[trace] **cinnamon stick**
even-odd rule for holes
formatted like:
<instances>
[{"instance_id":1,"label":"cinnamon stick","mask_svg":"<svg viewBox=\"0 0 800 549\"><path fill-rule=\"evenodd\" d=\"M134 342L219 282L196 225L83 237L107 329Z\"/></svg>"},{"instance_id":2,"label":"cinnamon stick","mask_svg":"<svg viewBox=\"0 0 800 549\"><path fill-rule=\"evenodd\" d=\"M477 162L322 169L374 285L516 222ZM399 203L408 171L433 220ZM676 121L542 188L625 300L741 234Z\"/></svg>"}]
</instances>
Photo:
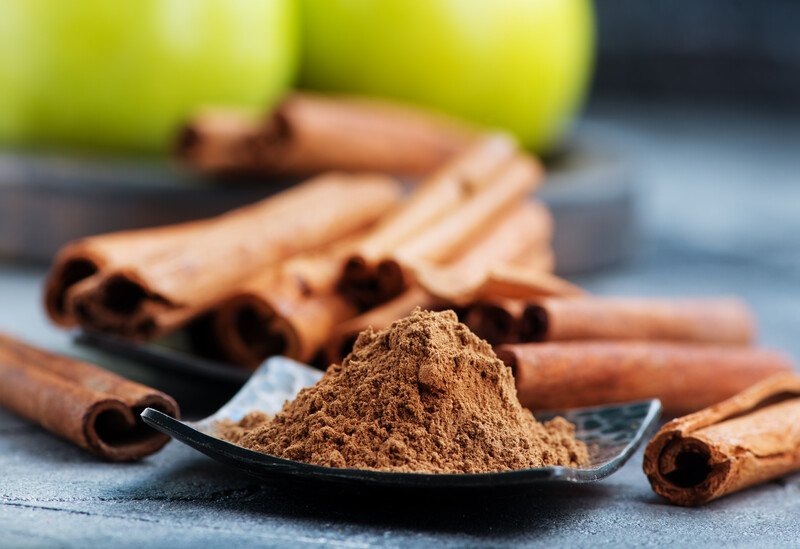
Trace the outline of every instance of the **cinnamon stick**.
<instances>
[{"instance_id":1,"label":"cinnamon stick","mask_svg":"<svg viewBox=\"0 0 800 549\"><path fill-rule=\"evenodd\" d=\"M379 175L350 176L331 174L316 178L265 200L191 227L188 238L163 238L166 228L156 235L148 231L141 235L143 239L160 238L164 247L153 244L150 253L117 262L69 288L66 301L84 327L138 339L150 339L177 329L229 295L234 289L260 270L292 255L318 248L361 230L396 204L400 196L400 188L395 181ZM171 228L181 234L186 232L182 225Z\"/></svg>"},{"instance_id":2,"label":"cinnamon stick","mask_svg":"<svg viewBox=\"0 0 800 549\"><path fill-rule=\"evenodd\" d=\"M98 236L84 238L70 243L60 250L56 256L45 283L44 302L46 311L53 322L62 326L69 327L76 325L77 321L73 310L68 307L68 296L78 284L97 275L101 271L109 270L129 263L135 264L162 250L168 249L186 241L205 227L207 221L198 221L178 225L112 233Z\"/></svg>"},{"instance_id":3,"label":"cinnamon stick","mask_svg":"<svg viewBox=\"0 0 800 549\"><path fill-rule=\"evenodd\" d=\"M440 280L439 276L418 276L420 282L433 294L463 306L484 299L532 300L548 297L574 297L586 295L581 288L531 263L527 265L513 262L506 262L491 265L478 277L466 284L450 284L446 279Z\"/></svg>"},{"instance_id":4,"label":"cinnamon stick","mask_svg":"<svg viewBox=\"0 0 800 549\"><path fill-rule=\"evenodd\" d=\"M229 362L253 369L270 356L281 355L303 362L311 362L329 339L335 328L344 320L354 317L358 310L340 296L333 294L315 296L294 300L268 300L262 295L241 294L230 300L217 310L212 320L212 334L217 352Z\"/></svg>"},{"instance_id":5,"label":"cinnamon stick","mask_svg":"<svg viewBox=\"0 0 800 549\"><path fill-rule=\"evenodd\" d=\"M411 263L422 261L438 263L446 263L453 260L463 253L471 244L473 240L515 209L527 195L531 193L541 182L542 167L530 157L520 155L501 166L490 175L491 181L448 214L419 234L397 247L392 254L395 261Z\"/></svg>"},{"instance_id":6,"label":"cinnamon stick","mask_svg":"<svg viewBox=\"0 0 800 549\"><path fill-rule=\"evenodd\" d=\"M444 217L476 193L493 182L491 175L518 154L515 143L507 136L499 134L485 137L456 157L417 187L411 197L391 215L381 222L359 246L346 263L339 288L344 295L364 308L369 308L396 295L405 280L393 281L393 277L403 275L395 271L382 272L379 277L377 264L383 259L391 256L397 247L414 237L424 233L426 229ZM380 286L390 286L390 291Z\"/></svg>"},{"instance_id":7,"label":"cinnamon stick","mask_svg":"<svg viewBox=\"0 0 800 549\"><path fill-rule=\"evenodd\" d=\"M654 491L675 504L687 506L700 505L730 493L800 470L800 377L792 374L780 374L765 380L720 403L687 416L675 419L665 425L650 442L645 450L643 468Z\"/></svg>"},{"instance_id":8,"label":"cinnamon stick","mask_svg":"<svg viewBox=\"0 0 800 549\"><path fill-rule=\"evenodd\" d=\"M404 175L426 175L467 147L478 136L474 129L452 119L420 109L371 99L348 97L334 97L305 93L293 93L285 98L262 122L237 110L225 109L207 110L198 114L182 131L177 144L177 155L193 167L208 173L229 173L274 176L306 176L329 171L371 171Z\"/></svg>"},{"instance_id":9,"label":"cinnamon stick","mask_svg":"<svg viewBox=\"0 0 800 549\"><path fill-rule=\"evenodd\" d=\"M203 338L214 340L213 348L218 358L249 367L255 367L271 354L282 354L304 362L310 361L322 345L326 343L337 324L356 315L357 310L343 298L333 292L335 279L341 269L342 257L353 247L357 248L363 236L351 243L337 246L338 250L308 258L295 258L285 264L280 275L266 273L251 281L234 296L215 307L210 329L205 320ZM454 279L460 283L486 268L487 263L510 260L528 252L531 244L549 241L552 230L552 221L546 209L539 202L519 206L488 232L470 244L471 248L448 267ZM427 306L427 300L422 298L412 302L391 320L402 317L418 305ZM352 339L364 327L360 327L353 333L333 335L339 339ZM346 347L348 343L333 343L332 348ZM329 350L327 356L342 358Z\"/></svg>"},{"instance_id":10,"label":"cinnamon stick","mask_svg":"<svg viewBox=\"0 0 800 549\"><path fill-rule=\"evenodd\" d=\"M628 339L689 341L736 345L745 345L751 343L755 336L755 324L753 316L747 306L738 299L728 298L660 299L652 298L599 297L586 296L579 298L551 298L528 304L521 316L519 340L528 342L588 339Z\"/></svg>"},{"instance_id":11,"label":"cinnamon stick","mask_svg":"<svg viewBox=\"0 0 800 549\"><path fill-rule=\"evenodd\" d=\"M486 282L492 271L502 265L507 265L517 268L528 269L538 261L542 268L548 261L549 242L552 235L552 219L547 209L539 202L527 202L518 206L481 235L470 242L469 247L462 255L450 263L443 265L419 262L414 267L415 280L428 291L444 300L464 304L471 300ZM540 250L546 258L535 258L535 250Z\"/></svg>"},{"instance_id":12,"label":"cinnamon stick","mask_svg":"<svg viewBox=\"0 0 800 549\"><path fill-rule=\"evenodd\" d=\"M549 242L552 232L552 219L546 208L538 202L527 202L514 207L511 212L469 243L469 248L463 251L462 255L445 265L425 270L418 270L416 274L420 282L420 286L414 285L398 297L343 324L335 330L330 342L325 348L329 362L340 362L351 348L359 333L370 325L377 329L381 329L412 311L416 307L429 308L454 307L453 303L431 293L430 288L446 288L456 295L462 295L464 287L479 286L490 266L506 262L511 262L530 255L531 248Z\"/></svg>"},{"instance_id":13,"label":"cinnamon stick","mask_svg":"<svg viewBox=\"0 0 800 549\"><path fill-rule=\"evenodd\" d=\"M113 461L133 461L154 453L168 442L169 437L147 427L139 418L139 414L145 407L151 407L175 417L179 416L178 406L172 398L161 392L133 382L90 364L43 351L0 333L0 404L14 412L102 458Z\"/></svg>"},{"instance_id":14,"label":"cinnamon stick","mask_svg":"<svg viewBox=\"0 0 800 549\"><path fill-rule=\"evenodd\" d=\"M225 108L203 108L180 130L175 145L175 155L193 169L212 175L244 175L257 173L259 169L257 142L259 134L262 130L262 121L256 113L231 107Z\"/></svg>"},{"instance_id":15,"label":"cinnamon stick","mask_svg":"<svg viewBox=\"0 0 800 549\"><path fill-rule=\"evenodd\" d=\"M522 268L526 270L537 271L543 271L551 273L555 270L555 255L551 243L551 234L545 239L531 242L527 248L515 259L509 263L510 266Z\"/></svg>"},{"instance_id":16,"label":"cinnamon stick","mask_svg":"<svg viewBox=\"0 0 800 549\"><path fill-rule=\"evenodd\" d=\"M213 348L224 360L248 367L255 367L269 356L281 354L302 362L309 362L327 341L334 327L340 322L356 315L357 309L334 290L346 251L352 247L352 243L343 243L326 252L291 259L278 269L266 272L250 281L232 297L217 305L210 314L210 334L207 330L203 336L213 338Z\"/></svg>"},{"instance_id":17,"label":"cinnamon stick","mask_svg":"<svg viewBox=\"0 0 800 549\"><path fill-rule=\"evenodd\" d=\"M724 345L748 345L755 338L755 323L752 313L744 303L735 298L688 298L684 299L608 297L582 296L567 298L544 298L530 302L511 299L481 299L466 306L464 322L474 331L483 333L488 340L507 343L553 341L592 340L651 340L714 343Z\"/></svg>"},{"instance_id":18,"label":"cinnamon stick","mask_svg":"<svg viewBox=\"0 0 800 549\"><path fill-rule=\"evenodd\" d=\"M438 270L438 266L452 262L473 246L475 241L516 210L524 197L532 191L538 183L541 173L537 164L527 157L519 156L500 168L491 176L494 181L424 231L397 247L390 256L379 262L377 270L377 284L384 296L397 295L411 284L419 271ZM487 270L488 263L484 263L483 268L473 272L471 278Z\"/></svg>"},{"instance_id":19,"label":"cinnamon stick","mask_svg":"<svg viewBox=\"0 0 800 549\"><path fill-rule=\"evenodd\" d=\"M679 343L620 341L614 342L581 342L502 345L497 351L498 356L514 371L519 399L523 406L536 409L556 409L604 404L652 398L660 398L666 414L677 415L695 411L725 399L775 373L791 371L793 363L784 355L768 350Z\"/></svg>"},{"instance_id":20,"label":"cinnamon stick","mask_svg":"<svg viewBox=\"0 0 800 549\"><path fill-rule=\"evenodd\" d=\"M518 149L512 138L504 134L490 134L477 141L462 153L454 158L416 187L413 194L404 204L378 225L359 247L358 252L365 261L376 261L381 259L406 240L424 231L427 226L445 216L454 208L494 181L488 177L518 154Z\"/></svg>"},{"instance_id":21,"label":"cinnamon stick","mask_svg":"<svg viewBox=\"0 0 800 549\"><path fill-rule=\"evenodd\" d=\"M542 297L555 296L564 297L585 295L585 291L579 287L551 273L545 271L523 266L511 265L499 265L490 271L487 281L476 291L477 295L483 295L522 299L534 299Z\"/></svg>"},{"instance_id":22,"label":"cinnamon stick","mask_svg":"<svg viewBox=\"0 0 800 549\"><path fill-rule=\"evenodd\" d=\"M548 259L540 257L539 253L548 257L550 250L550 243L553 233L553 221L550 212L540 201L525 201L511 210L507 215L503 215L493 226L471 241L467 249L459 256L439 269L439 272L447 271L453 280L449 282L456 283L455 277L463 280L469 277L471 286L477 283L472 279L481 278L489 266L504 263L515 265L540 265Z\"/></svg>"},{"instance_id":23,"label":"cinnamon stick","mask_svg":"<svg viewBox=\"0 0 800 549\"><path fill-rule=\"evenodd\" d=\"M469 327L471 331L494 346L509 343L515 343L519 341L519 320L525 305L521 300L502 299L485 299L471 303L464 308L464 312L460 320Z\"/></svg>"}]
</instances>

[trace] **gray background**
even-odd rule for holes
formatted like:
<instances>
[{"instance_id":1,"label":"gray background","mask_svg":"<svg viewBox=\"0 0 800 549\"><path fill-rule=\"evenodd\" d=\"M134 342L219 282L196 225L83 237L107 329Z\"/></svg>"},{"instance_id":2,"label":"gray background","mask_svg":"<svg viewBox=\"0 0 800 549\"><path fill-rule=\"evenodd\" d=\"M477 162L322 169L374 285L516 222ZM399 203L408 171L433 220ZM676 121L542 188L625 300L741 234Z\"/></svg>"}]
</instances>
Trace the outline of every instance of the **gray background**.
<instances>
[{"instance_id":1,"label":"gray background","mask_svg":"<svg viewBox=\"0 0 800 549\"><path fill-rule=\"evenodd\" d=\"M766 102L796 108L800 92L800 1L788 0L595 0L598 21L599 51L594 91L596 95L632 95L662 98L678 96L695 100L736 102L748 109L761 109Z\"/></svg>"}]
</instances>

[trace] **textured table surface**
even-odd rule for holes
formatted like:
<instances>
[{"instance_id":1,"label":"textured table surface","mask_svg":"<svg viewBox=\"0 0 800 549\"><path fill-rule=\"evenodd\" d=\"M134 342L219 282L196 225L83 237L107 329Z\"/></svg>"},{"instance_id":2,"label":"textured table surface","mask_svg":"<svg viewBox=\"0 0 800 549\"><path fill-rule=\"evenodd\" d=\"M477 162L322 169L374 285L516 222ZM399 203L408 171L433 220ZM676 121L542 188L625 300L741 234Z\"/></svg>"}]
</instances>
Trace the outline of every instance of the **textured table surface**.
<instances>
[{"instance_id":1,"label":"textured table surface","mask_svg":"<svg viewBox=\"0 0 800 549\"><path fill-rule=\"evenodd\" d=\"M785 478L693 510L673 507L653 495L641 471L641 451L622 470L605 481L591 485L538 489L515 495L482 494L432 497L316 493L262 485L176 443L139 464L104 464L6 412L0 410L0 546L165 546L318 546L364 547L372 545L461 547L514 544L558 546L635 545L796 545L800 535L800 475ZM723 112L605 106L593 108L580 130L615 144L638 168L642 235L637 257L627 265L576 280L597 293L651 295L741 294L761 317L761 341L800 358L800 120L796 117L762 115L757 117ZM184 399L194 397L190 413L204 414L218 404L223 388L194 386L72 345L67 335L48 326L38 305L42 268L0 262L0 329L61 352L92 359L136 379L164 387Z\"/></svg>"}]
</instances>

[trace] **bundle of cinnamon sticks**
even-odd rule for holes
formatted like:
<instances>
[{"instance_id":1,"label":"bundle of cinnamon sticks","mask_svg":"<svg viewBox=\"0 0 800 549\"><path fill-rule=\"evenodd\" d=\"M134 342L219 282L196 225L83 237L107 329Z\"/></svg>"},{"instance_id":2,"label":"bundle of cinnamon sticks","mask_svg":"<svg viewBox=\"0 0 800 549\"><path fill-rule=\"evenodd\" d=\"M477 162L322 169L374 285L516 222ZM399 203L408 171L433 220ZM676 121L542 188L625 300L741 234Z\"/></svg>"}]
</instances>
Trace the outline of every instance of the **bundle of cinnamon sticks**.
<instances>
[{"instance_id":1,"label":"bundle of cinnamon sticks","mask_svg":"<svg viewBox=\"0 0 800 549\"><path fill-rule=\"evenodd\" d=\"M155 339L181 329L188 330L198 350L236 364L254 368L270 355L279 354L310 362L324 350L329 356L344 332L360 322L359 314L385 315L379 323L392 321L417 306L450 305L469 302L498 281L531 297L581 293L576 287L552 275L552 220L544 205L526 198L541 184L542 168L535 159L521 152L511 138L499 134L473 138L470 145L420 182L404 200L399 183L384 175L332 173L321 175L273 197L213 219L172 226L90 237L66 246L57 257L47 282L45 300L48 312L56 323L143 341ZM380 307L398 306L392 300L402 300L409 308L396 316L386 316Z\"/></svg>"},{"instance_id":2,"label":"bundle of cinnamon sticks","mask_svg":"<svg viewBox=\"0 0 800 549\"><path fill-rule=\"evenodd\" d=\"M216 218L172 226L103 235L88 238L69 244L59 252L46 284L45 303L51 319L64 326L79 324L86 328L141 340L152 339L178 329L232 295L253 277L281 269L287 258L321 249L366 229L401 200L401 189L396 181L381 175L349 175L332 173L315 178L275 196Z\"/></svg>"},{"instance_id":3,"label":"bundle of cinnamon sticks","mask_svg":"<svg viewBox=\"0 0 800 549\"><path fill-rule=\"evenodd\" d=\"M369 325L379 330L417 307L455 309L472 330L489 341L516 372L520 401L533 408L599 404L616 400L661 397L669 414L690 412L723 399L774 372L790 368L784 357L747 348L754 336L754 322L748 308L735 299L679 300L592 297L553 274L552 219L543 204L527 199L540 186L544 170L536 159L520 151L513 139L501 134L483 134L417 111L356 99L294 94L261 120L252 119L246 124L232 113L201 114L187 126L180 144L182 157L198 168L213 171L260 169L264 173L309 173L332 168L427 174L404 199L399 184L385 175L327 173L253 205L213 219L166 227L92 237L66 246L57 257L45 290L47 310L56 323L148 341L185 328L198 352L252 369L270 355L282 354L307 362L323 357L320 364L341 361L358 333ZM709 378L724 373L726 382L707 387Z\"/></svg>"},{"instance_id":4,"label":"bundle of cinnamon sticks","mask_svg":"<svg viewBox=\"0 0 800 549\"><path fill-rule=\"evenodd\" d=\"M568 298L548 298L532 300L506 299L482 300L469 304L462 313L464 321L471 329L497 346L497 354L514 370L519 398L523 405L536 409L567 408L654 398L661 399L665 413L673 416L695 411L725 399L773 374L792 370L792 362L781 354L751 347L755 334L755 320L746 305L734 298L713 298L673 299L580 296Z\"/></svg>"}]
</instances>

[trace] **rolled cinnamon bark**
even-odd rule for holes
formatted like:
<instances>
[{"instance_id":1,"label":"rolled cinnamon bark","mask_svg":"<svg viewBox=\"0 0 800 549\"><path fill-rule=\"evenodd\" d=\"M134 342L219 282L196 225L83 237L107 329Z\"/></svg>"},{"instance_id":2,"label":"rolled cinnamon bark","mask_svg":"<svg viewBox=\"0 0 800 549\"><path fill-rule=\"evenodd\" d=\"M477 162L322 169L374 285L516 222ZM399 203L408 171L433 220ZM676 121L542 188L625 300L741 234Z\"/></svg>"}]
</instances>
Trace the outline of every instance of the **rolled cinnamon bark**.
<instances>
[{"instance_id":1,"label":"rolled cinnamon bark","mask_svg":"<svg viewBox=\"0 0 800 549\"><path fill-rule=\"evenodd\" d=\"M159 251L179 245L201 231L206 225L207 221L199 221L179 225L113 233L81 239L68 244L57 253L45 284L44 302L46 310L51 320L57 324L68 327L78 324L74 312L67 306L69 293L79 284L94 277L101 271L108 270L130 263L137 263Z\"/></svg>"},{"instance_id":2,"label":"rolled cinnamon bark","mask_svg":"<svg viewBox=\"0 0 800 549\"><path fill-rule=\"evenodd\" d=\"M257 143L259 134L262 130L262 121L260 116L253 112L229 107L224 109L219 107L202 109L180 130L175 145L175 155L195 170L213 175L243 175L255 173L259 170Z\"/></svg>"},{"instance_id":3,"label":"rolled cinnamon bark","mask_svg":"<svg viewBox=\"0 0 800 549\"><path fill-rule=\"evenodd\" d=\"M518 154L517 146L511 137L504 134L491 134L480 139L462 153L458 155L416 187L411 197L399 208L377 226L359 247L357 253L367 262L380 260L402 243L412 237L423 232L429 225L443 217L474 194L493 182L490 176Z\"/></svg>"},{"instance_id":4,"label":"rolled cinnamon bark","mask_svg":"<svg viewBox=\"0 0 800 549\"><path fill-rule=\"evenodd\" d=\"M287 344L287 356L293 357L304 362L310 362L319 354L323 347L330 339L336 327L343 322L356 316L358 311L353 305L337 294L326 294L312 297L297 303L293 308L283 308L281 302L276 309L277 317L281 322L277 324L275 330L283 334Z\"/></svg>"},{"instance_id":5,"label":"rolled cinnamon bark","mask_svg":"<svg viewBox=\"0 0 800 549\"><path fill-rule=\"evenodd\" d=\"M139 418L139 414L145 407L151 407L175 417L179 416L178 406L172 398L161 392L128 380L90 364L45 352L5 335L0 335L0 405L40 425L49 431L105 459L113 461L133 461L154 453L168 442L169 437L147 427Z\"/></svg>"},{"instance_id":6,"label":"rolled cinnamon bark","mask_svg":"<svg viewBox=\"0 0 800 549\"><path fill-rule=\"evenodd\" d=\"M518 156L497 169L489 177L493 180L424 231L397 247L392 254L396 261L412 263L420 260L438 263L446 263L452 261L462 254L471 246L474 239L484 233L517 208L525 197L533 191L541 182L542 172L541 166L530 157Z\"/></svg>"},{"instance_id":7,"label":"rolled cinnamon bark","mask_svg":"<svg viewBox=\"0 0 800 549\"><path fill-rule=\"evenodd\" d=\"M687 416L675 419L665 425L648 444L644 456L643 468L654 491L676 505L695 506L800 469L800 377L792 374L780 374L765 380L722 402Z\"/></svg>"},{"instance_id":8,"label":"rolled cinnamon bark","mask_svg":"<svg viewBox=\"0 0 800 549\"><path fill-rule=\"evenodd\" d=\"M727 345L747 345L754 340L755 321L748 307L739 300L731 298L651 299L583 296L576 298L546 298L530 303L509 299L483 299L469 304L465 309L464 321L474 331L492 343L592 340L649 340L712 343Z\"/></svg>"},{"instance_id":9,"label":"rolled cinnamon bark","mask_svg":"<svg viewBox=\"0 0 800 549\"><path fill-rule=\"evenodd\" d=\"M426 175L466 147L477 138L477 132L463 123L420 109L370 99L347 97L329 97L306 93L294 93L283 100L263 123L236 110L219 109L202 112L183 129L177 143L177 155L193 167L208 173L230 173L275 176L306 176L328 171L372 171L405 175Z\"/></svg>"},{"instance_id":10,"label":"rolled cinnamon bark","mask_svg":"<svg viewBox=\"0 0 800 549\"><path fill-rule=\"evenodd\" d=\"M539 246L549 241L552 233L552 220L546 208L538 202L527 202L516 207L484 233L472 241L462 255L448 264L425 270L418 270L416 274L420 282L419 286L415 285L394 299L342 324L334 331L330 342L325 348L330 363L341 361L349 352L359 333L371 325L376 329L382 329L395 320L407 315L417 306L424 308L451 308L455 305L446 299L433 295L428 289L435 289L451 295L461 295L463 288L472 288L479 286L490 266L516 260L529 254L532 246Z\"/></svg>"},{"instance_id":11,"label":"rolled cinnamon bark","mask_svg":"<svg viewBox=\"0 0 800 549\"><path fill-rule=\"evenodd\" d=\"M333 294L312 296L300 299L267 299L263 294L255 295L241 294L232 299L217 311L212 321L215 348L225 360L249 368L255 368L270 356L281 355L303 362L311 362L329 338L337 325L357 314L357 309L340 296Z\"/></svg>"},{"instance_id":12,"label":"rolled cinnamon bark","mask_svg":"<svg viewBox=\"0 0 800 549\"><path fill-rule=\"evenodd\" d=\"M281 354L302 362L310 362L328 340L335 324L357 315L358 309L335 292L335 286L342 269L343 262L364 237L363 232L323 250L293 257L275 268L267 270L251 279L230 297L214 307L209 313L190 327L190 335L196 351L246 367L256 367L269 356Z\"/></svg>"},{"instance_id":13,"label":"rolled cinnamon bark","mask_svg":"<svg viewBox=\"0 0 800 549\"><path fill-rule=\"evenodd\" d=\"M397 247L417 235L424 233L426 229L444 217L474 194L493 182L490 176L518 154L515 142L505 135L499 134L485 137L456 157L417 187L409 199L376 227L346 262L339 288L341 293L365 309L387 300L396 295L396 287L402 287L403 278L398 283L391 278L403 274L396 271L377 273L380 260L391 256ZM395 293L388 293L379 283L378 278L383 284L391 287Z\"/></svg>"},{"instance_id":14,"label":"rolled cinnamon bark","mask_svg":"<svg viewBox=\"0 0 800 549\"><path fill-rule=\"evenodd\" d=\"M438 270L440 266L452 262L467 252L482 235L492 230L506 218L515 212L524 198L537 186L541 176L539 165L527 157L519 156L500 168L490 176L495 181L485 187L423 232L403 243L377 265L377 284L384 296L396 296L413 283L418 271ZM469 273L470 280L487 271L492 264L484 261L483 268ZM466 284L468 280L461 280L460 285Z\"/></svg>"},{"instance_id":15,"label":"rolled cinnamon bark","mask_svg":"<svg viewBox=\"0 0 800 549\"><path fill-rule=\"evenodd\" d=\"M498 298L524 300L533 300L548 297L573 297L585 295L584 290L577 286L549 272L533 267L511 263L497 264L491 268L481 284L477 287L460 291L460 295L449 295L454 292L445 288L437 289L434 293L442 297L447 297L458 303L462 304L484 298Z\"/></svg>"},{"instance_id":16,"label":"rolled cinnamon bark","mask_svg":"<svg viewBox=\"0 0 800 549\"><path fill-rule=\"evenodd\" d=\"M430 293L444 300L464 305L476 298L477 292L483 287L493 270L504 264L515 269L531 270L537 258L533 257L534 250L541 250L545 257L538 262L542 265L548 262L549 241L552 234L552 220L546 208L538 202L526 202L501 219L483 234L470 242L469 247L460 257L445 265L419 262L414 267L414 276L417 282Z\"/></svg>"},{"instance_id":17,"label":"rolled cinnamon bark","mask_svg":"<svg viewBox=\"0 0 800 549\"><path fill-rule=\"evenodd\" d=\"M328 253L321 253L311 257L300 257L290 260L276 272L267 272L253 279L233 296L215 307L211 314L211 332L203 335L214 339L213 349L225 360L248 367L255 367L269 356L281 354L302 362L308 362L315 357L323 344L327 342L335 325L358 314L355 306L333 291L342 266L344 251L341 247Z\"/></svg>"},{"instance_id":18,"label":"rolled cinnamon bark","mask_svg":"<svg viewBox=\"0 0 800 549\"><path fill-rule=\"evenodd\" d=\"M69 289L66 299L81 324L87 328L139 339L150 339L177 329L229 295L241 284L260 270L292 255L318 248L359 231L369 225L398 202L401 190L395 181L379 175L350 176L331 174L322 176L258 203L205 222L185 239L165 239L163 248L157 247L144 257L135 257L87 278ZM152 233L145 233L144 238L150 238ZM182 233L182 225L175 228Z\"/></svg>"},{"instance_id":19,"label":"rolled cinnamon bark","mask_svg":"<svg viewBox=\"0 0 800 549\"><path fill-rule=\"evenodd\" d=\"M596 405L652 398L660 398L666 414L677 415L695 411L723 400L759 381L776 373L791 371L792 361L780 353L761 349L678 343L624 341L620 342L581 342L502 345L497 351L498 356L514 371L519 399L522 405L534 409L555 409Z\"/></svg>"},{"instance_id":20,"label":"rolled cinnamon bark","mask_svg":"<svg viewBox=\"0 0 800 549\"><path fill-rule=\"evenodd\" d=\"M481 300L470 304L464 307L464 312L460 320L469 327L471 331L494 346L509 343L516 343L519 338L519 321L524 305L520 300L500 299L492 300Z\"/></svg>"},{"instance_id":21,"label":"rolled cinnamon bark","mask_svg":"<svg viewBox=\"0 0 800 549\"><path fill-rule=\"evenodd\" d=\"M543 271L551 273L555 270L555 255L551 245L551 239L549 235L546 240L537 241L531 242L528 248L521 253L518 257L508 264L512 267L518 267L534 271Z\"/></svg>"},{"instance_id":22,"label":"rolled cinnamon bark","mask_svg":"<svg viewBox=\"0 0 800 549\"><path fill-rule=\"evenodd\" d=\"M736 345L746 345L754 340L755 324L753 315L746 305L739 300L731 298L687 299L658 299L584 296L580 298L551 298L527 305L522 314L520 328L520 341L532 342L589 339L625 339L690 341Z\"/></svg>"},{"instance_id":23,"label":"rolled cinnamon bark","mask_svg":"<svg viewBox=\"0 0 800 549\"><path fill-rule=\"evenodd\" d=\"M439 271L447 271L453 279L451 283L456 283L456 277L463 281L467 279L470 285L476 285L475 279L481 278L488 268L495 264L507 263L512 265L542 263L541 253L547 255L553 233L553 221L549 210L539 201L526 201L513 209L480 235L470 242L466 251L452 261L441 267Z\"/></svg>"}]
</instances>

